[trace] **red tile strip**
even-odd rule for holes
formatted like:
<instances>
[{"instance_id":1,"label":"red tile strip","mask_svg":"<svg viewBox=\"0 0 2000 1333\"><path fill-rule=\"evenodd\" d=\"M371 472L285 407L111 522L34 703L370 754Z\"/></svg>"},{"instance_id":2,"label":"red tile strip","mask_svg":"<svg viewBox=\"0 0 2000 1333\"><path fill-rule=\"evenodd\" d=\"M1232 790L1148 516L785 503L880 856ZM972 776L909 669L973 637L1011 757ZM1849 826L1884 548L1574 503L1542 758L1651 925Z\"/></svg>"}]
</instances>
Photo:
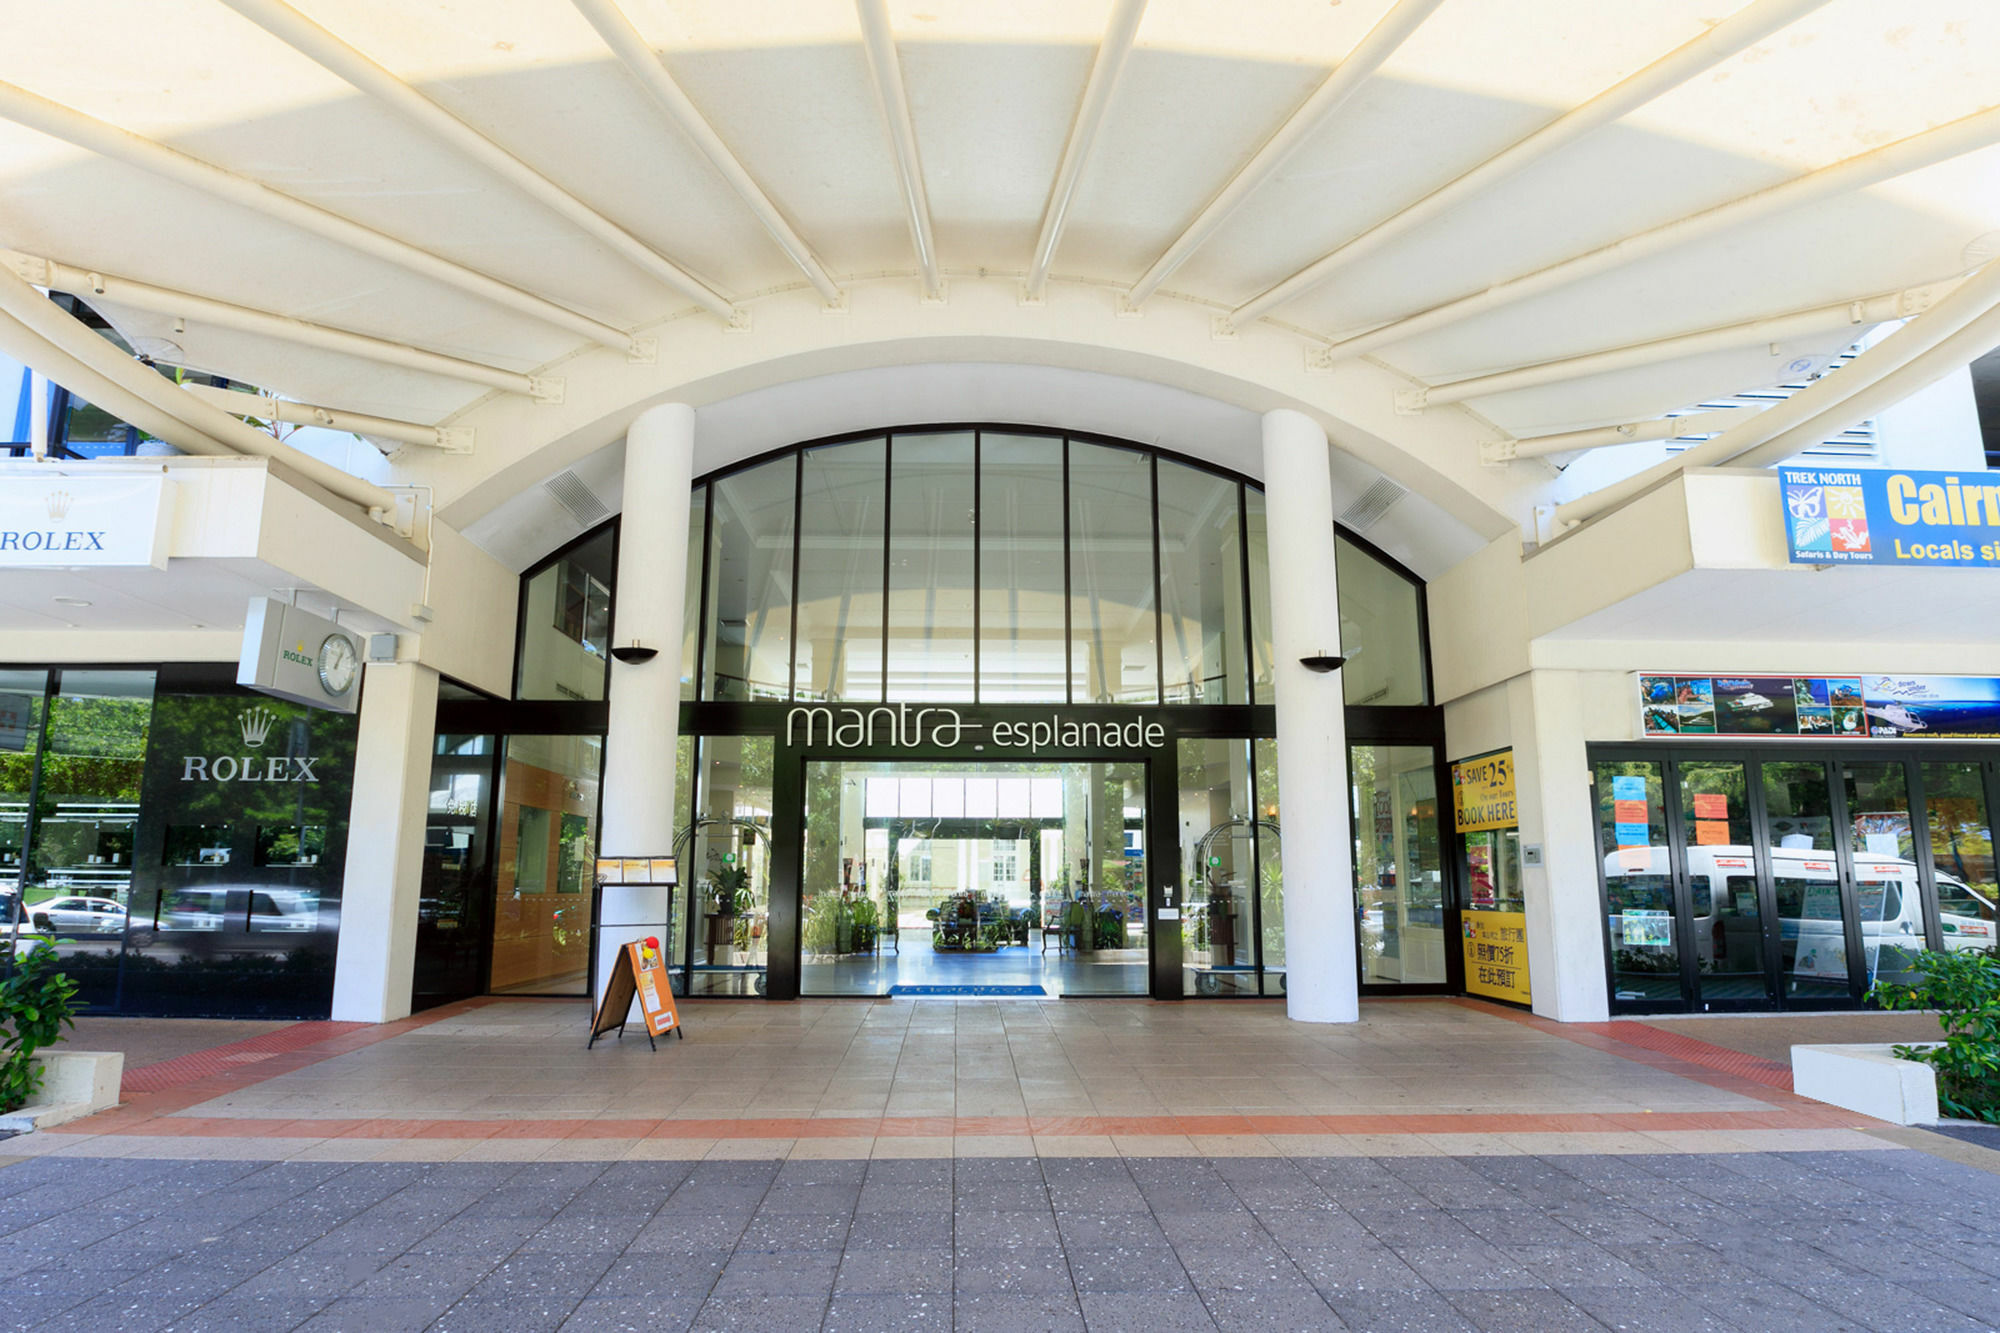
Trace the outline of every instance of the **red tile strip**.
<instances>
[{"instance_id":1,"label":"red tile strip","mask_svg":"<svg viewBox=\"0 0 2000 1333\"><path fill-rule=\"evenodd\" d=\"M1523 1011L1470 998L1454 997L1451 1002L1528 1026L1536 1030L1713 1087L1780 1104L1796 1104L1788 1066L1631 1020L1600 1023L1560 1023Z\"/></svg>"},{"instance_id":2,"label":"red tile strip","mask_svg":"<svg viewBox=\"0 0 2000 1333\"><path fill-rule=\"evenodd\" d=\"M1797 1109L1739 1112L1644 1112L1552 1114L1439 1114L1292 1116L1215 1115L1196 1117L785 1117L758 1119L551 1119L493 1120L275 1119L139 1114L110 1123L112 1112L47 1132L258 1139L293 1138L383 1140L435 1139L740 1140L862 1137L1079 1136L1227 1136L1597 1133L1698 1130L1829 1129L1862 1127L1868 1119L1833 1108L1804 1105Z\"/></svg>"},{"instance_id":3,"label":"red tile strip","mask_svg":"<svg viewBox=\"0 0 2000 1333\"><path fill-rule=\"evenodd\" d=\"M162 1091L232 1070L236 1066L316 1045L331 1038L370 1026L362 1023L304 1021L264 1034L126 1071L122 1081L122 1090L127 1096Z\"/></svg>"}]
</instances>

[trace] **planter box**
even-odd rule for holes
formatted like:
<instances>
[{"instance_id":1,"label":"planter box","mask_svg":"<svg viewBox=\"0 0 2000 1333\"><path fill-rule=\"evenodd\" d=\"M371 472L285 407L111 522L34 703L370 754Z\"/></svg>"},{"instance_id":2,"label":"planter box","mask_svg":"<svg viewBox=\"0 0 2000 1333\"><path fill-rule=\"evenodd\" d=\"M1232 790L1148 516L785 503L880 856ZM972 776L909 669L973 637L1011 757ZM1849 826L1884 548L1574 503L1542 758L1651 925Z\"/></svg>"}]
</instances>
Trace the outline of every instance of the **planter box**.
<instances>
[{"instance_id":1,"label":"planter box","mask_svg":"<svg viewBox=\"0 0 2000 1333\"><path fill-rule=\"evenodd\" d=\"M1892 1044L1856 1044L1848 1045L1796 1045L1791 1048L1794 1088L1796 1094L1901 1125L1931 1125L1939 1122L1935 1070L1925 1062L1896 1058ZM1929 1050L1939 1043L1901 1043Z\"/></svg>"},{"instance_id":2,"label":"planter box","mask_svg":"<svg viewBox=\"0 0 2000 1333\"><path fill-rule=\"evenodd\" d=\"M91 1052L62 1050L37 1053L32 1060L45 1071L39 1100L0 1117L0 1130L28 1132L57 1125L115 1106L119 1101L124 1056L119 1052Z\"/></svg>"}]
</instances>

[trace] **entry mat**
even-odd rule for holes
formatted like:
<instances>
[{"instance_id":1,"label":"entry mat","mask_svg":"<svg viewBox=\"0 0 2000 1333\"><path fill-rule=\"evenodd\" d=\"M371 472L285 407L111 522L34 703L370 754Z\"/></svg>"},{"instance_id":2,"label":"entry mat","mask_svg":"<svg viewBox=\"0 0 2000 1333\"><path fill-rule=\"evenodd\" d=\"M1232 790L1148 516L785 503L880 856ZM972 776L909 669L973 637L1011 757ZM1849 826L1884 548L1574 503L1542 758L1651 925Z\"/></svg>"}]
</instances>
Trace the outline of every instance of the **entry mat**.
<instances>
[{"instance_id":1,"label":"entry mat","mask_svg":"<svg viewBox=\"0 0 2000 1333\"><path fill-rule=\"evenodd\" d=\"M989 997L1012 996L1047 996L1044 987L1038 984L1006 985L897 984L892 986L889 992L890 997Z\"/></svg>"}]
</instances>

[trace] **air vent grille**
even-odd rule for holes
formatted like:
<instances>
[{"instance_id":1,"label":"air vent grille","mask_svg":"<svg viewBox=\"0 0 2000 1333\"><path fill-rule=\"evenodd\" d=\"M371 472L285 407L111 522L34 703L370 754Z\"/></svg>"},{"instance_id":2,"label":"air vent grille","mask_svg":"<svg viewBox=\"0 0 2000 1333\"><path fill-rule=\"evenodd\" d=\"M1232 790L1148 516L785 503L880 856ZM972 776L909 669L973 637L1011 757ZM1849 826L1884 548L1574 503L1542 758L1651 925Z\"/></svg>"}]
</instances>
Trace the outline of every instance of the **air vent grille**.
<instances>
[{"instance_id":1,"label":"air vent grille","mask_svg":"<svg viewBox=\"0 0 2000 1333\"><path fill-rule=\"evenodd\" d=\"M544 482L544 489L578 523L587 527L596 525L610 517L610 511L588 485L579 478L573 470L565 470Z\"/></svg>"},{"instance_id":2,"label":"air vent grille","mask_svg":"<svg viewBox=\"0 0 2000 1333\"><path fill-rule=\"evenodd\" d=\"M1384 477L1378 479L1363 492L1338 518L1339 523L1350 530L1358 532L1365 531L1383 518L1396 503L1408 493L1407 489Z\"/></svg>"}]
</instances>

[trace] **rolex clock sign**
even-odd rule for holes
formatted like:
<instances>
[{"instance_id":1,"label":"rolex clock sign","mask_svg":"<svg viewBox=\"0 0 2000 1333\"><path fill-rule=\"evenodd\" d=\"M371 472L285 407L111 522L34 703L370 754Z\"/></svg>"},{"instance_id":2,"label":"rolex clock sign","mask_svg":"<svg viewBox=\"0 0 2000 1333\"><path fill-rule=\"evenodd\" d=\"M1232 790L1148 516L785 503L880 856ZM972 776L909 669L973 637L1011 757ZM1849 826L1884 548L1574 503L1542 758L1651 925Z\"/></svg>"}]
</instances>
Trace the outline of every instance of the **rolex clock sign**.
<instances>
[{"instance_id":1,"label":"rolex clock sign","mask_svg":"<svg viewBox=\"0 0 2000 1333\"><path fill-rule=\"evenodd\" d=\"M328 619L272 598L253 598L249 604L237 679L240 685L301 704L346 713L354 712L358 705L361 659L359 635Z\"/></svg>"}]
</instances>

